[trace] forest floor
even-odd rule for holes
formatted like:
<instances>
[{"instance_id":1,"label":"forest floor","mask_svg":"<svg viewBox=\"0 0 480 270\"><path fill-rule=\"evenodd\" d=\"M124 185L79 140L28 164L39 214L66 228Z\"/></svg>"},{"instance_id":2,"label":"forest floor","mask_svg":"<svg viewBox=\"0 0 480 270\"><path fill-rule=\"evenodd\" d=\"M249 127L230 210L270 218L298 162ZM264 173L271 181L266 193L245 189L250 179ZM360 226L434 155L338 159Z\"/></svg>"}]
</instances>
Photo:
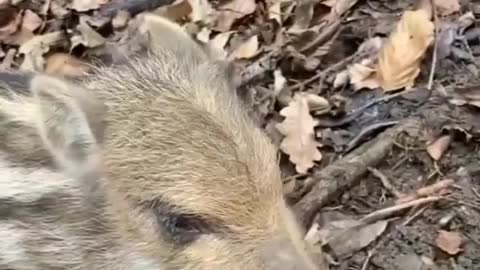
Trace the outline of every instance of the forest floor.
<instances>
[{"instance_id":1,"label":"forest floor","mask_svg":"<svg viewBox=\"0 0 480 270\"><path fill-rule=\"evenodd\" d=\"M480 79L480 2L472 0L256 0L209 1L205 0L72 0L25 1L19 0L2 0L0 4L0 68L43 72L70 77L80 77L91 70L89 64L99 61L112 66L142 49L135 35L139 29L138 17L149 11L180 22L200 41L210 44L219 60L232 62L238 70L236 81L239 93L248 104L252 115L281 151L280 163L284 179L285 195L307 229L306 239L323 255L331 269L386 270L480 270Z\"/></svg>"}]
</instances>

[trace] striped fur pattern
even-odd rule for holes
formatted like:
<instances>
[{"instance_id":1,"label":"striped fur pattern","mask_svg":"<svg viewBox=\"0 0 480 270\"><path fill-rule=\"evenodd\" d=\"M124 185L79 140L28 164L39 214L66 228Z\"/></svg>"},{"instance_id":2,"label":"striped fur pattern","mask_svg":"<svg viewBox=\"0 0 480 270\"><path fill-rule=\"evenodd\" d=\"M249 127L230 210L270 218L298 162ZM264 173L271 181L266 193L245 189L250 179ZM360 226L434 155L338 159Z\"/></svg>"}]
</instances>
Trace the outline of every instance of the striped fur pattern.
<instances>
[{"instance_id":1,"label":"striped fur pattern","mask_svg":"<svg viewBox=\"0 0 480 270\"><path fill-rule=\"evenodd\" d=\"M314 264L302 240L302 234L282 197L280 175L274 147L248 116L234 93L229 70L186 34L179 26L161 18L147 16L144 20L154 26L148 31L152 48L146 57L132 57L125 65L118 67L98 67L94 74L77 83L36 73L24 78L17 74L2 74L0 78L26 79L27 84L3 84L0 97L0 270L83 269L121 270L125 269L152 270L235 270L318 269Z\"/></svg>"}]
</instances>

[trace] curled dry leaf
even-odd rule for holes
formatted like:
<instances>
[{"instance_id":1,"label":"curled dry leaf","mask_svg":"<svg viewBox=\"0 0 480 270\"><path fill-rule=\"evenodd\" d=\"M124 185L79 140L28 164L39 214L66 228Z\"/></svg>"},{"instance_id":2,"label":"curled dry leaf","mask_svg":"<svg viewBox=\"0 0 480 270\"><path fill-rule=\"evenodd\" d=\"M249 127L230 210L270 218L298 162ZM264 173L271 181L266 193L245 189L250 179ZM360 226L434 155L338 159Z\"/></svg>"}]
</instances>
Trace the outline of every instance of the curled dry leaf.
<instances>
[{"instance_id":1,"label":"curled dry leaf","mask_svg":"<svg viewBox=\"0 0 480 270\"><path fill-rule=\"evenodd\" d=\"M334 89L340 88L341 87L345 85L349 82L350 76L348 70L344 70L336 74L333 84Z\"/></svg>"},{"instance_id":2,"label":"curled dry leaf","mask_svg":"<svg viewBox=\"0 0 480 270\"><path fill-rule=\"evenodd\" d=\"M443 230L440 230L438 235L436 239L436 243L437 247L438 247L450 255L454 255L458 254L462 250L460 247L462 243L462 238L460 233L458 232L451 232Z\"/></svg>"},{"instance_id":3,"label":"curled dry leaf","mask_svg":"<svg viewBox=\"0 0 480 270\"><path fill-rule=\"evenodd\" d=\"M442 157L444 153L448 148L450 144L451 140L451 136L450 135L446 135L439 138L435 141L429 145L428 144L427 149L426 149L428 153L434 160L438 160Z\"/></svg>"},{"instance_id":4,"label":"curled dry leaf","mask_svg":"<svg viewBox=\"0 0 480 270\"><path fill-rule=\"evenodd\" d=\"M88 73L91 69L89 65L77 58L71 55L63 53L56 53L51 55L46 59L46 63L45 72L48 74L52 74L64 76L69 77L79 77L84 75Z\"/></svg>"},{"instance_id":5,"label":"curled dry leaf","mask_svg":"<svg viewBox=\"0 0 480 270\"><path fill-rule=\"evenodd\" d=\"M247 15L251 14L255 11L256 7L255 0L232 0L227 3L219 7L217 20L216 29L222 32L230 30L233 23L237 20L242 18Z\"/></svg>"},{"instance_id":6,"label":"curled dry leaf","mask_svg":"<svg viewBox=\"0 0 480 270\"><path fill-rule=\"evenodd\" d=\"M314 94L308 93L304 93L305 96L307 100L310 112L311 111L317 111L315 112L322 111L329 111L331 106L328 100L320 96Z\"/></svg>"},{"instance_id":7,"label":"curled dry leaf","mask_svg":"<svg viewBox=\"0 0 480 270\"><path fill-rule=\"evenodd\" d=\"M364 41L358 48L356 54L365 56L366 57L359 62L348 66L346 70L339 72L336 76L334 82L334 88L339 88L349 82L354 85L354 90L359 90L363 88L375 89L379 87L380 83L377 76L375 67L379 50L382 46L383 42L382 38L378 37L374 37Z\"/></svg>"},{"instance_id":8,"label":"curled dry leaf","mask_svg":"<svg viewBox=\"0 0 480 270\"><path fill-rule=\"evenodd\" d=\"M259 46L258 36L256 35L255 35L249 38L249 39L239 46L231 53L230 58L233 59L248 59L253 57L258 54Z\"/></svg>"},{"instance_id":9,"label":"curled dry leaf","mask_svg":"<svg viewBox=\"0 0 480 270\"><path fill-rule=\"evenodd\" d=\"M319 143L316 143L314 129L316 122L310 114L307 96L301 93L295 95L293 99L288 106L284 108L280 111L280 115L285 117L284 121L276 126L277 128L285 137L280 145L280 149L289 156L291 162L296 165L296 171L299 173L305 173L314 166L314 161L321 161L322 155L318 149Z\"/></svg>"},{"instance_id":10,"label":"curled dry leaf","mask_svg":"<svg viewBox=\"0 0 480 270\"><path fill-rule=\"evenodd\" d=\"M434 25L430 18L431 14L424 9L420 9L413 11L405 11L396 28L390 36L388 41L382 49L379 56L379 62L377 67L377 71L384 91L390 91L399 89L404 87L409 88L413 87L416 78L420 72L420 64L428 47L431 45L434 39Z\"/></svg>"}]
</instances>

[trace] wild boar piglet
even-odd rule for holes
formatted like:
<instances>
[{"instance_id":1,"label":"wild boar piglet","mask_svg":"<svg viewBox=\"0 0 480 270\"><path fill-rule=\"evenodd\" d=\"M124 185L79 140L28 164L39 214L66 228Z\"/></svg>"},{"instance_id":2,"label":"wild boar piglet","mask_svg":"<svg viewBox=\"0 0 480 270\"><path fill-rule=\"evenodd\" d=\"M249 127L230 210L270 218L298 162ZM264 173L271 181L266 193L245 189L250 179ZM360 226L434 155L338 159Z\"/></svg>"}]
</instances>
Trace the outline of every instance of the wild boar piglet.
<instances>
[{"instance_id":1,"label":"wild boar piglet","mask_svg":"<svg viewBox=\"0 0 480 270\"><path fill-rule=\"evenodd\" d=\"M152 46L146 55L132 57L123 65L112 67L98 67L93 74L75 81L35 73L23 89L19 79L24 77L13 73L0 76L18 82L12 88L4 84L0 99L0 270L82 269L100 270L318 270L302 238L302 233L283 198L276 149L250 118L234 90L231 73L224 63L215 59L207 48L195 41L178 25L162 18L149 17L155 27L149 32Z\"/></svg>"}]
</instances>

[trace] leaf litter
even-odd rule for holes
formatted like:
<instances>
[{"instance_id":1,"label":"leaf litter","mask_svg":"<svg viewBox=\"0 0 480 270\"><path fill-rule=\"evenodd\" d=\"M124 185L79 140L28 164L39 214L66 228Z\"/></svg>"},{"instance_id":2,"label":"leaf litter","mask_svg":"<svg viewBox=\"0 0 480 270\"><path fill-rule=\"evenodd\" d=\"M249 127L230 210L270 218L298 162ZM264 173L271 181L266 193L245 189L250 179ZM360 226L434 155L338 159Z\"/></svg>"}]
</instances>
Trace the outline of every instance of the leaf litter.
<instances>
[{"instance_id":1,"label":"leaf litter","mask_svg":"<svg viewBox=\"0 0 480 270\"><path fill-rule=\"evenodd\" d=\"M313 0L306 1L286 0L227 0L223 1L189 0L164 1L163 5L131 0L80 0L68 1L50 0L37 5L32 1L13 1L3 4L0 13L1 68L43 72L59 76L79 78L91 72L91 62L101 61L113 65L142 50L149 44L139 27L143 13L150 12L178 22L195 37L212 48L212 55L222 61L231 62L238 71L238 90L250 106L252 115L279 149L282 174L285 178L285 196L291 200L296 208L306 197L315 206L318 219L308 229L307 239L317 251L342 260L329 262L331 269L346 269L352 265L368 267L369 262L389 270L394 265L401 269L435 264L438 270L451 269L452 261L436 256L428 243L434 243L439 250L460 259L453 262L464 269L476 269L479 265L472 265L480 251L477 246L479 231L475 226L480 220L473 190L480 190L478 183L466 180L479 158L475 145L480 137L477 108L480 104L480 82L476 77L480 55L479 4L471 0L399 1ZM416 117L422 119L419 124L407 128L387 144L391 149L363 159L380 146L374 139L385 133L385 124ZM342 218L331 220L322 216L333 208L344 213ZM357 173L367 167L377 167L381 177ZM353 140L357 145L351 152L346 150ZM362 174L349 185L343 181ZM455 218L446 220L455 206ZM436 220L442 220L442 230L437 229ZM462 190L453 189L457 182L462 183ZM433 86L422 92L430 79ZM474 237L468 238L457 239L464 233ZM381 160L373 165L364 160ZM344 166L336 166L337 162L346 162Z\"/></svg>"}]
</instances>

